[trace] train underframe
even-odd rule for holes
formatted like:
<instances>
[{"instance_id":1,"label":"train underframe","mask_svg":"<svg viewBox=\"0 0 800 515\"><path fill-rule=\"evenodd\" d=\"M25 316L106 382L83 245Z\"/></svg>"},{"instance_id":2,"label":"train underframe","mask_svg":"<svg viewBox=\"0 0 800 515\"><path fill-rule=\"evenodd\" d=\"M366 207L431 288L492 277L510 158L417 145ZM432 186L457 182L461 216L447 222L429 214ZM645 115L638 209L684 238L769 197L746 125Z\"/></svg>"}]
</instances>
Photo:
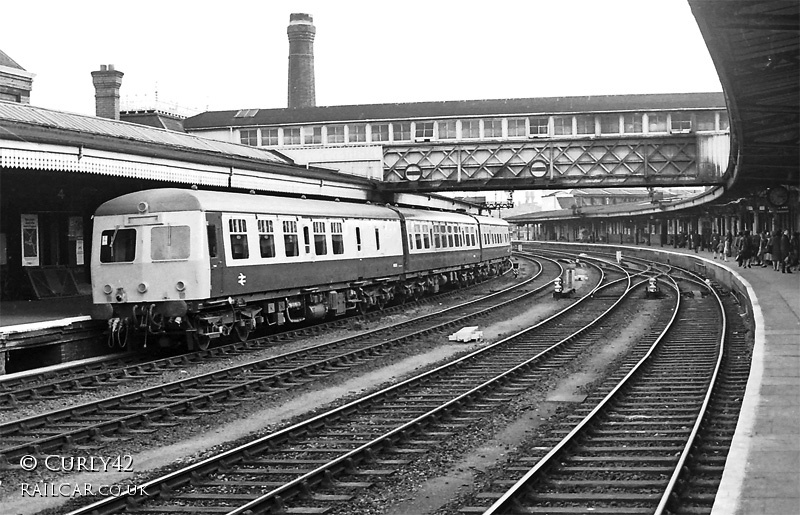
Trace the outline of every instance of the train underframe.
<instances>
[{"instance_id":1,"label":"train underframe","mask_svg":"<svg viewBox=\"0 0 800 515\"><path fill-rule=\"evenodd\" d=\"M464 287L500 274L510 268L509 260L505 259L456 270L426 273L404 279L390 278L379 280L352 282L339 288L323 287L307 288L282 296L250 294L245 296L211 300L191 305L182 302L116 305L115 316L109 320L109 345L113 347L161 348L185 345L189 350L206 349L216 339L233 334L239 341L246 341L254 330L293 324L312 323L356 312L363 314L372 309L381 309L389 303L417 300L424 296L438 293L441 289Z\"/></svg>"}]
</instances>

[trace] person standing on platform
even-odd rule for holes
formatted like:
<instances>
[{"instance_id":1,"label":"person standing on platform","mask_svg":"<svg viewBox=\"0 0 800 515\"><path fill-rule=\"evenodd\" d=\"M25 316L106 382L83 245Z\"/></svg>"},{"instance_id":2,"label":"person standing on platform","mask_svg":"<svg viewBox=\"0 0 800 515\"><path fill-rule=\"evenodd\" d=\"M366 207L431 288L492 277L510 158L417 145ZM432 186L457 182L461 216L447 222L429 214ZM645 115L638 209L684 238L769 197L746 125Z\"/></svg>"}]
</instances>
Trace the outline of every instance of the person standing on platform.
<instances>
[{"instance_id":1,"label":"person standing on platform","mask_svg":"<svg viewBox=\"0 0 800 515\"><path fill-rule=\"evenodd\" d=\"M800 232L794 232L791 236L790 241L791 261L791 265L796 271L800 271L800 267L797 265L800 265Z\"/></svg>"},{"instance_id":2,"label":"person standing on platform","mask_svg":"<svg viewBox=\"0 0 800 515\"><path fill-rule=\"evenodd\" d=\"M743 232L739 231L734 237L732 247L732 254L735 260L738 264L741 268L741 254L742 240Z\"/></svg>"},{"instance_id":3,"label":"person standing on platform","mask_svg":"<svg viewBox=\"0 0 800 515\"><path fill-rule=\"evenodd\" d=\"M752 238L753 255L752 264L760 267L763 258L762 245L762 240L761 235L758 231L754 231Z\"/></svg>"},{"instance_id":4,"label":"person standing on platform","mask_svg":"<svg viewBox=\"0 0 800 515\"><path fill-rule=\"evenodd\" d=\"M789 234L789 230L787 228L780 239L781 258L781 273L791 273L791 269L789 265L791 258L791 250Z\"/></svg>"},{"instance_id":5,"label":"person standing on platform","mask_svg":"<svg viewBox=\"0 0 800 515\"><path fill-rule=\"evenodd\" d=\"M727 262L729 257L731 257L733 249L732 248L732 244L733 242L731 234L729 230L726 234L724 241L723 256L723 260Z\"/></svg>"},{"instance_id":6,"label":"person standing on platform","mask_svg":"<svg viewBox=\"0 0 800 515\"><path fill-rule=\"evenodd\" d=\"M722 251L720 234L714 231L711 238L711 250L716 260L720 256L721 258Z\"/></svg>"},{"instance_id":7,"label":"person standing on platform","mask_svg":"<svg viewBox=\"0 0 800 515\"><path fill-rule=\"evenodd\" d=\"M771 252L771 237L768 231L766 230L762 233L760 253L762 254L761 267L767 267L768 263L772 264L771 263L772 259Z\"/></svg>"},{"instance_id":8,"label":"person standing on platform","mask_svg":"<svg viewBox=\"0 0 800 515\"><path fill-rule=\"evenodd\" d=\"M749 231L742 231L739 243L739 253L737 257L737 262L740 267L751 268L750 264L752 256L752 242L750 236Z\"/></svg>"},{"instance_id":9,"label":"person standing on platform","mask_svg":"<svg viewBox=\"0 0 800 515\"><path fill-rule=\"evenodd\" d=\"M773 233L772 242L772 257L773 267L774 271L778 271L783 258L781 254L781 233L778 229Z\"/></svg>"}]
</instances>

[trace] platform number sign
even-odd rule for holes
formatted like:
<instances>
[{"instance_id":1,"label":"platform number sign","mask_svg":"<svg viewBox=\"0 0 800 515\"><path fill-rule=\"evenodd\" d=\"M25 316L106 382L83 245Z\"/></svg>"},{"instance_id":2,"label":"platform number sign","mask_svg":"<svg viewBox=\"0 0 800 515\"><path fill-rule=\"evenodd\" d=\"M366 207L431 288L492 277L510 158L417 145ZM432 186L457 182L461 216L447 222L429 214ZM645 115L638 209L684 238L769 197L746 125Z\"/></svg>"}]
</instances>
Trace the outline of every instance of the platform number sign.
<instances>
[{"instance_id":1,"label":"platform number sign","mask_svg":"<svg viewBox=\"0 0 800 515\"><path fill-rule=\"evenodd\" d=\"M411 164L406 167L404 175L406 180L413 181L420 180L422 173L421 167L415 164Z\"/></svg>"},{"instance_id":2,"label":"platform number sign","mask_svg":"<svg viewBox=\"0 0 800 515\"><path fill-rule=\"evenodd\" d=\"M543 160L534 160L530 165L530 174L537 178L542 178L547 174L548 168L548 163Z\"/></svg>"}]
</instances>

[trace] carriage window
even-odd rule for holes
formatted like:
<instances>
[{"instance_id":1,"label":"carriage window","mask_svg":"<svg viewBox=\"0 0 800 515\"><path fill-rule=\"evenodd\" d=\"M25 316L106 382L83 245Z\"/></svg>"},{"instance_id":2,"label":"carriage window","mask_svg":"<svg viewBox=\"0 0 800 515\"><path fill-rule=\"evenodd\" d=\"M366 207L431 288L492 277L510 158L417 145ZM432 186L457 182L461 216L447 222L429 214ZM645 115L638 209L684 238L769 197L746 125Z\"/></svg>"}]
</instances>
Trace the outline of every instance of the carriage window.
<instances>
[{"instance_id":1,"label":"carriage window","mask_svg":"<svg viewBox=\"0 0 800 515\"><path fill-rule=\"evenodd\" d=\"M136 240L136 229L116 229L102 232L101 239L100 261L104 263L123 262L131 262L135 260Z\"/></svg>"},{"instance_id":2,"label":"carriage window","mask_svg":"<svg viewBox=\"0 0 800 515\"><path fill-rule=\"evenodd\" d=\"M342 222L331 222L331 237L333 254L344 254L344 247L342 226Z\"/></svg>"},{"instance_id":3,"label":"carriage window","mask_svg":"<svg viewBox=\"0 0 800 515\"><path fill-rule=\"evenodd\" d=\"M327 255L327 244L326 237L325 222L313 222L314 239L315 255Z\"/></svg>"},{"instance_id":4,"label":"carriage window","mask_svg":"<svg viewBox=\"0 0 800 515\"><path fill-rule=\"evenodd\" d=\"M419 224L415 224L414 228L415 236L416 247L417 249L421 249L423 248L423 244L421 230L422 230L420 225Z\"/></svg>"},{"instance_id":5,"label":"carriage window","mask_svg":"<svg viewBox=\"0 0 800 515\"><path fill-rule=\"evenodd\" d=\"M151 258L153 261L164 260L171 260L188 259L190 254L190 230L189 226L167 226L165 227L153 227L151 231Z\"/></svg>"},{"instance_id":6,"label":"carriage window","mask_svg":"<svg viewBox=\"0 0 800 515\"><path fill-rule=\"evenodd\" d=\"M376 250L380 250L380 236L379 229L375 228L376 249Z\"/></svg>"},{"instance_id":7,"label":"carriage window","mask_svg":"<svg viewBox=\"0 0 800 515\"><path fill-rule=\"evenodd\" d=\"M283 221L282 225L284 236L284 241L285 253L287 257L294 257L299 256L299 245L297 233L297 221Z\"/></svg>"},{"instance_id":8,"label":"carriage window","mask_svg":"<svg viewBox=\"0 0 800 515\"><path fill-rule=\"evenodd\" d=\"M260 254L262 258L271 258L276 256L275 248L275 242L273 220L258 220Z\"/></svg>"},{"instance_id":9,"label":"carriage window","mask_svg":"<svg viewBox=\"0 0 800 515\"><path fill-rule=\"evenodd\" d=\"M213 258L217 257L218 253L216 226L212 225L207 225L207 237L208 241L209 257Z\"/></svg>"},{"instance_id":10,"label":"carriage window","mask_svg":"<svg viewBox=\"0 0 800 515\"><path fill-rule=\"evenodd\" d=\"M231 255L233 259L245 259L249 257L249 252L247 240L247 233L246 220L242 219L229 219L229 227L231 246Z\"/></svg>"},{"instance_id":11,"label":"carriage window","mask_svg":"<svg viewBox=\"0 0 800 515\"><path fill-rule=\"evenodd\" d=\"M360 227L356 227L356 235L357 251L361 252L362 248L361 235Z\"/></svg>"},{"instance_id":12,"label":"carriage window","mask_svg":"<svg viewBox=\"0 0 800 515\"><path fill-rule=\"evenodd\" d=\"M431 245L431 239L429 226L425 225L427 226L423 226L423 244L425 249L429 249Z\"/></svg>"},{"instance_id":13,"label":"carriage window","mask_svg":"<svg viewBox=\"0 0 800 515\"><path fill-rule=\"evenodd\" d=\"M434 225L433 230L433 240L434 248L438 249L441 248L441 243L440 226L438 225Z\"/></svg>"}]
</instances>

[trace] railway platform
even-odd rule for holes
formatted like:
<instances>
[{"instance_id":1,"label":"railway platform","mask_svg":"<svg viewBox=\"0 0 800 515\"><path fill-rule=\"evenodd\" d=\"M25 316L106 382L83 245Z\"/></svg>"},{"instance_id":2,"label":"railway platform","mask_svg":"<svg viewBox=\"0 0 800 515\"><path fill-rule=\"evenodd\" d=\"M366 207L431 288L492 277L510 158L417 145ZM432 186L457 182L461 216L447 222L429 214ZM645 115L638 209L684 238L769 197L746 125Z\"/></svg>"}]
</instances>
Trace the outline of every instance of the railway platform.
<instances>
[{"instance_id":1,"label":"railway platform","mask_svg":"<svg viewBox=\"0 0 800 515\"><path fill-rule=\"evenodd\" d=\"M800 390L800 271L789 274L776 271L771 267L739 267L736 261L715 259L712 252L695 252L682 249L669 249L669 251L694 255L729 269L741 278L751 294L755 331L752 366L733 444L728 456L722 481L711 515L736 514L784 515L797 512L800 501Z\"/></svg>"},{"instance_id":2,"label":"railway platform","mask_svg":"<svg viewBox=\"0 0 800 515\"><path fill-rule=\"evenodd\" d=\"M0 375L94 356L108 351L97 341L97 335L102 333L102 325L90 318L91 298L88 294L79 296L26 301L0 301Z\"/></svg>"},{"instance_id":3,"label":"railway platform","mask_svg":"<svg viewBox=\"0 0 800 515\"><path fill-rule=\"evenodd\" d=\"M82 295L81 296L54 298L40 300L6 301L0 302L0 333L15 331L30 330L31 327L39 327L43 325L65 325L77 319L88 320L91 308L91 295Z\"/></svg>"},{"instance_id":4,"label":"railway platform","mask_svg":"<svg viewBox=\"0 0 800 515\"><path fill-rule=\"evenodd\" d=\"M784 515L797 513L800 505L800 388L800 272L782 273L770 267L742 268L730 258L726 261L714 257L713 252L644 245L596 245L585 244L586 248L607 247L610 252L621 250L624 256L627 251L651 250L665 253L669 259L693 264L695 268L715 269L714 274L737 286L737 295L746 295L750 300L755 329L752 364L738 423L719 490L715 500L712 515ZM521 242L547 245L581 246L581 243Z\"/></svg>"}]
</instances>

